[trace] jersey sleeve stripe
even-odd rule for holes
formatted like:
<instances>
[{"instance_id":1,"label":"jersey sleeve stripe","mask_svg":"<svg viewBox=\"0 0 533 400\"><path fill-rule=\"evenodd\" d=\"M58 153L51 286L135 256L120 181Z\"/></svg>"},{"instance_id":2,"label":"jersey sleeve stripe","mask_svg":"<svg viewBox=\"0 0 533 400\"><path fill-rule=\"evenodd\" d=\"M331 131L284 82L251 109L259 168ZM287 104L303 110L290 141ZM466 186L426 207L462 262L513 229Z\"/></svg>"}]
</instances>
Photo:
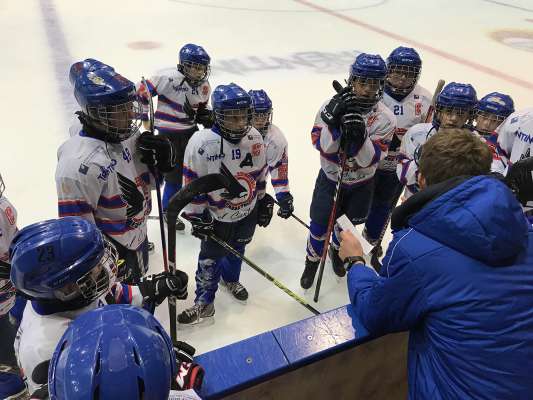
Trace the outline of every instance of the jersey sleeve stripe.
<instances>
[{"instance_id":1,"label":"jersey sleeve stripe","mask_svg":"<svg viewBox=\"0 0 533 400\"><path fill-rule=\"evenodd\" d=\"M82 200L64 200L58 202L58 211L60 217L69 216L76 216L85 214L89 214L93 212L93 208L86 202Z\"/></svg>"}]
</instances>

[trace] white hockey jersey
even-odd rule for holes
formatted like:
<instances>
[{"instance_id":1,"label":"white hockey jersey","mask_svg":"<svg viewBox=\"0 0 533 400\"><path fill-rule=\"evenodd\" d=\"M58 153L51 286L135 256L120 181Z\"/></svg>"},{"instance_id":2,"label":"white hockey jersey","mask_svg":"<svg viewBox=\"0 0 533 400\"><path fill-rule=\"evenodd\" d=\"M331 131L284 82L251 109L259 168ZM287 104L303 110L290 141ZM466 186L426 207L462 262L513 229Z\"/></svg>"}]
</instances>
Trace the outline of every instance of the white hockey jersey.
<instances>
[{"instance_id":1,"label":"white hockey jersey","mask_svg":"<svg viewBox=\"0 0 533 400\"><path fill-rule=\"evenodd\" d=\"M32 374L35 368L41 363L51 359L57 344L70 323L78 316L86 312L108 304L107 296L103 296L89 305L81 309L50 314L38 313L38 307L29 302L25 308L22 320L15 339L15 352L19 366L24 373L27 385L30 393L38 389L39 385L32 380ZM142 306L142 295L137 287L116 283L111 291L114 299L113 304L132 304L138 306Z\"/></svg>"},{"instance_id":2,"label":"white hockey jersey","mask_svg":"<svg viewBox=\"0 0 533 400\"><path fill-rule=\"evenodd\" d=\"M0 196L0 260L7 262L9 261L9 247L14 237L18 230L16 222L17 220L17 211L5 196ZM6 314L13 307L15 300L15 290L8 280L0 279L0 316Z\"/></svg>"},{"instance_id":3,"label":"white hockey jersey","mask_svg":"<svg viewBox=\"0 0 533 400\"><path fill-rule=\"evenodd\" d=\"M396 171L397 167L400 144L405 133L414 125L425 122L425 118L431 102L431 95L429 91L417 84L412 92L401 101L397 101L386 93L384 93L382 101L387 107L396 116L397 122L397 127L395 131L395 137L390 144L387 156L379 163L378 170Z\"/></svg>"},{"instance_id":4,"label":"white hockey jersey","mask_svg":"<svg viewBox=\"0 0 533 400\"><path fill-rule=\"evenodd\" d=\"M183 106L187 99L195 111L199 106L206 107L211 93L211 88L209 82L205 81L197 87L191 87L185 79L184 75L175 68L169 68L160 71L146 82L151 96L157 96L157 109L155 112L155 128L161 133L179 133L184 131L188 131L195 126L195 122L191 120L183 110ZM143 106L143 119L147 121L148 103L147 96L148 94L142 84L140 88L141 99Z\"/></svg>"},{"instance_id":5,"label":"white hockey jersey","mask_svg":"<svg viewBox=\"0 0 533 400\"><path fill-rule=\"evenodd\" d=\"M232 144L221 137L215 127L211 129L204 129L196 132L189 141L185 151L183 171L183 180L184 186L196 179L207 174L220 172L222 162L246 191L238 198L226 200L222 195L225 191L221 189L197 197L184 209L187 215L201 215L206 208L216 220L224 222L236 222L247 216L254 208L257 200L264 196L266 186L265 179L267 169L264 144L261 134L254 127L236 144Z\"/></svg>"},{"instance_id":6,"label":"white hockey jersey","mask_svg":"<svg viewBox=\"0 0 533 400\"><path fill-rule=\"evenodd\" d=\"M372 110L363 116L366 122L367 130L367 137L356 155L348 154L345 172L342 179L343 185L350 186L362 183L371 179L374 175L379 162L385 158L396 127L396 119L392 112L380 101ZM311 134L313 146L320 152L322 169L330 180L336 182L340 165L339 150L340 146L341 132L336 129L331 130L321 117L321 112L328 103L329 99L319 108Z\"/></svg>"},{"instance_id":7,"label":"white hockey jersey","mask_svg":"<svg viewBox=\"0 0 533 400\"><path fill-rule=\"evenodd\" d=\"M281 201L282 194L290 192L288 176L288 143L282 131L275 124L270 124L266 133L263 139L265 144L266 152L266 161L271 178L271 182L277 199Z\"/></svg>"},{"instance_id":8,"label":"white hockey jersey","mask_svg":"<svg viewBox=\"0 0 533 400\"><path fill-rule=\"evenodd\" d=\"M533 108L528 108L513 113L496 129L498 149L502 152L503 156L512 164L524 158L533 156Z\"/></svg>"},{"instance_id":9,"label":"white hockey jersey","mask_svg":"<svg viewBox=\"0 0 533 400\"><path fill-rule=\"evenodd\" d=\"M130 250L137 250L146 238L146 220L151 210L151 189L156 184L146 165L141 162L135 146L139 133L120 143L114 144L86 136L80 126L78 133L61 145L58 151L58 162L55 179L58 196L58 208L59 216L79 216L94 222L99 229Z\"/></svg>"}]
</instances>

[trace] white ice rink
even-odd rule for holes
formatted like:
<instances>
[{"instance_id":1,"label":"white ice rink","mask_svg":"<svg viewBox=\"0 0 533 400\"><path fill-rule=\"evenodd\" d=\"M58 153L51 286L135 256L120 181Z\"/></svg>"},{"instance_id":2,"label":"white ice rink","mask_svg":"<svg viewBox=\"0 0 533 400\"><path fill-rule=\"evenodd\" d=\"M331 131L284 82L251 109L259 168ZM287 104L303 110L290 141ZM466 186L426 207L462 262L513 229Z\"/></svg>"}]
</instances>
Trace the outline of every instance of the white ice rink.
<instances>
[{"instance_id":1,"label":"white ice rink","mask_svg":"<svg viewBox=\"0 0 533 400\"><path fill-rule=\"evenodd\" d=\"M344 80L356 51L379 53L385 58L394 47L405 45L417 48L424 62L420 83L432 93L438 79L474 84L479 98L492 90L512 94L518 109L533 105L533 2L529 0L426 0L268 0L150 0L107 1L51 0L0 0L0 40L2 52L0 81L2 121L0 171L7 186L6 195L19 211L19 227L41 220L58 216L54 178L57 147L68 138L68 127L76 104L67 77L71 62L91 57L112 65L119 72L135 82L161 68L176 65L178 48L189 42L202 45L212 57L211 86L234 81L247 89L266 89L274 103L274 121L285 133L289 142L289 173L291 190L295 198L296 214L307 221L312 191L319 166L319 154L311 145L310 132L316 111L322 102L332 95L331 80ZM240 281L249 289L250 297L246 305L239 304L223 291L217 293L215 325L179 331L180 338L189 342L201 353L312 315L307 310L244 264ZM306 230L294 220L274 218L268 229L258 228L246 255L322 312L348 303L345 279L338 283L327 263L319 304L312 303L312 293L304 294L299 285L305 254ZM191 305L194 298L194 274L199 241L187 234L178 235L177 264L190 275L189 300L177 304L180 311ZM148 221L150 238L157 243L158 253L151 258L151 271L162 271L158 223ZM157 310L157 316L168 325L166 304Z\"/></svg>"}]
</instances>

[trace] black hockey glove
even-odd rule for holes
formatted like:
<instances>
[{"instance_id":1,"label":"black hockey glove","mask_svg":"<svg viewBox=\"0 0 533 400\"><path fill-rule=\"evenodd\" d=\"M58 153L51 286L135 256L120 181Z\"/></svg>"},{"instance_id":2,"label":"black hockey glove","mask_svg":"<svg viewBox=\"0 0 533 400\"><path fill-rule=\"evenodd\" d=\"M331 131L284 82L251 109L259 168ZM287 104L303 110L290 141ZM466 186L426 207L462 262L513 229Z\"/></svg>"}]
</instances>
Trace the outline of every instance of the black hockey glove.
<instances>
[{"instance_id":1,"label":"black hockey glove","mask_svg":"<svg viewBox=\"0 0 533 400\"><path fill-rule=\"evenodd\" d=\"M505 182L515 194L519 202L524 206L528 205L528 201L531 207L533 200L533 157L528 157L517 162L509 167L509 169L505 178Z\"/></svg>"},{"instance_id":2,"label":"black hockey glove","mask_svg":"<svg viewBox=\"0 0 533 400\"><path fill-rule=\"evenodd\" d=\"M176 357L178 373L172 387L173 390L184 390L193 389L197 391L200 390L203 382L204 374L204 370L200 365L193 362L193 356L196 350L191 346L184 342L178 341L174 343L174 350Z\"/></svg>"},{"instance_id":3,"label":"black hockey glove","mask_svg":"<svg viewBox=\"0 0 533 400\"><path fill-rule=\"evenodd\" d=\"M267 192L263 198L258 201L258 206L257 225L263 227L267 227L272 219L273 213L274 204L275 204L274 200Z\"/></svg>"},{"instance_id":4,"label":"black hockey glove","mask_svg":"<svg viewBox=\"0 0 533 400\"><path fill-rule=\"evenodd\" d=\"M286 193L282 200L278 202L279 206L279 209L277 215L282 218L286 219L290 217L294 210L293 199L292 195L290 193Z\"/></svg>"},{"instance_id":5,"label":"black hockey glove","mask_svg":"<svg viewBox=\"0 0 533 400\"><path fill-rule=\"evenodd\" d=\"M205 210L201 216L197 216L182 214L182 217L190 222L192 226L191 234L196 237L202 240L206 239L208 236L214 232L214 220L212 216L208 210Z\"/></svg>"},{"instance_id":6,"label":"black hockey glove","mask_svg":"<svg viewBox=\"0 0 533 400\"><path fill-rule=\"evenodd\" d=\"M361 147L365 140L367 136L366 128L366 124L363 118L360 114L356 113L351 113L344 115L341 119L341 130L342 134L341 145L345 150L351 149L357 151Z\"/></svg>"},{"instance_id":7,"label":"black hockey glove","mask_svg":"<svg viewBox=\"0 0 533 400\"><path fill-rule=\"evenodd\" d=\"M213 126L214 122L214 115L212 111L212 110L207 109L206 105L203 103L201 103L198 108L195 121L200 124L204 126L204 128L210 128Z\"/></svg>"},{"instance_id":8,"label":"black hockey glove","mask_svg":"<svg viewBox=\"0 0 533 400\"><path fill-rule=\"evenodd\" d=\"M354 113L357 109L357 101L350 85L349 85L336 94L332 98L321 113L322 120L331 128L340 128L341 122L341 118L347 113Z\"/></svg>"},{"instance_id":9,"label":"black hockey glove","mask_svg":"<svg viewBox=\"0 0 533 400\"><path fill-rule=\"evenodd\" d=\"M143 297L143 302L155 304L157 306L161 304L167 297L174 296L180 300L186 299L188 294L187 289L188 277L186 273L177 269L174 273L169 272L165 272L144 277L140 281L137 285Z\"/></svg>"},{"instance_id":10,"label":"black hockey glove","mask_svg":"<svg viewBox=\"0 0 533 400\"><path fill-rule=\"evenodd\" d=\"M137 146L138 150L141 154L141 162L151 167L156 167L161 172L169 172L175 167L176 161L176 152L173 144L168 137L159 135L156 136L149 132L143 132L139 137L137 141Z\"/></svg>"}]
</instances>

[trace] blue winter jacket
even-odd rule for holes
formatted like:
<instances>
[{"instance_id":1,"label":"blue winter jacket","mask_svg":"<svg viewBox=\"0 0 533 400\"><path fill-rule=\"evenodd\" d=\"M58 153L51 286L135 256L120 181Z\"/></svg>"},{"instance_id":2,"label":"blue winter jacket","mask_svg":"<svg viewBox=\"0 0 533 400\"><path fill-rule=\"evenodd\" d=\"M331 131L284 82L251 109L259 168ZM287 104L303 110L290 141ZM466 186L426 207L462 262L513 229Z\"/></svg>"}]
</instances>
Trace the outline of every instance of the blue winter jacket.
<instances>
[{"instance_id":1,"label":"blue winter jacket","mask_svg":"<svg viewBox=\"0 0 533 400\"><path fill-rule=\"evenodd\" d=\"M494 178L477 176L464 181L450 190L432 199L408 219L405 227L395 232L379 275L367 266L355 266L349 271L348 284L350 299L361 321L373 335L410 330L408 357L409 399L533 399L533 231L528 223L518 202L504 184Z\"/></svg>"}]
</instances>

